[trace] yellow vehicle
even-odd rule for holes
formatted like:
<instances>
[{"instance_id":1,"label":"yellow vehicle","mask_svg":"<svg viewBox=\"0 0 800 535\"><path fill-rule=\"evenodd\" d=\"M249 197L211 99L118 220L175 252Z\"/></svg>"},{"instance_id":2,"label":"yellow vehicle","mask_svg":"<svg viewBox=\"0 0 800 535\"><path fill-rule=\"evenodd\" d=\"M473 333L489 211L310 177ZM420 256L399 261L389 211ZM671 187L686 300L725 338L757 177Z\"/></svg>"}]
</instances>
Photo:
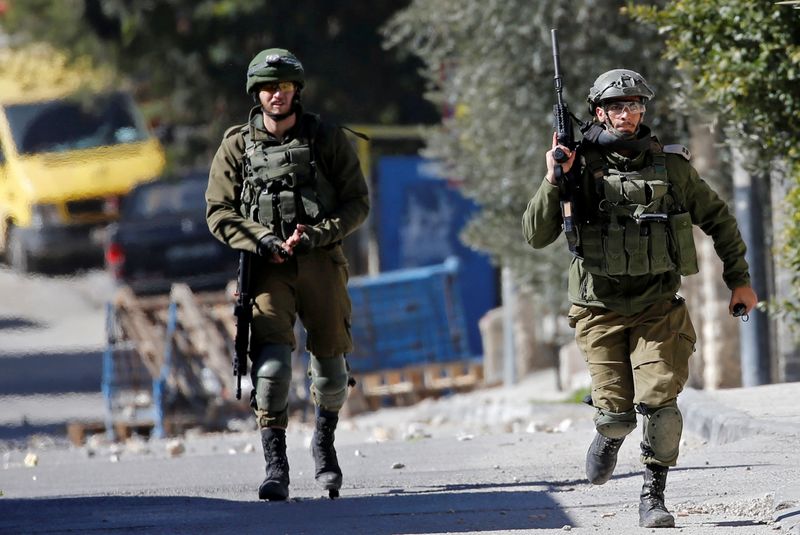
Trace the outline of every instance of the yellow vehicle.
<instances>
[{"instance_id":1,"label":"yellow vehicle","mask_svg":"<svg viewBox=\"0 0 800 535\"><path fill-rule=\"evenodd\" d=\"M120 199L136 184L156 178L162 173L165 163L163 147L147 128L129 93L113 87L113 76L81 62L69 64L63 56L47 46L37 45L20 50L0 49L0 253L14 270L24 272L48 264L76 259L102 259L102 232L106 224L117 218Z\"/></svg>"}]
</instances>

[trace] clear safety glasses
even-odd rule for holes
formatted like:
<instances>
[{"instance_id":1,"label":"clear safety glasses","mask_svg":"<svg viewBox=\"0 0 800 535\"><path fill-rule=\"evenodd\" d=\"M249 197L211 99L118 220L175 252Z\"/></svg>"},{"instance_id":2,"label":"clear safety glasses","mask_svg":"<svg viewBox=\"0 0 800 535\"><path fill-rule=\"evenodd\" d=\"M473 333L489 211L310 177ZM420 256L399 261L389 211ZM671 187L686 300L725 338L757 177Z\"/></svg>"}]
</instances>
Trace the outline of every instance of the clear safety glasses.
<instances>
[{"instance_id":1,"label":"clear safety glasses","mask_svg":"<svg viewBox=\"0 0 800 535\"><path fill-rule=\"evenodd\" d=\"M645 104L637 101L619 101L615 102L611 102L603 104L603 108L608 114L619 115L626 111L629 113L643 113L646 109Z\"/></svg>"}]
</instances>

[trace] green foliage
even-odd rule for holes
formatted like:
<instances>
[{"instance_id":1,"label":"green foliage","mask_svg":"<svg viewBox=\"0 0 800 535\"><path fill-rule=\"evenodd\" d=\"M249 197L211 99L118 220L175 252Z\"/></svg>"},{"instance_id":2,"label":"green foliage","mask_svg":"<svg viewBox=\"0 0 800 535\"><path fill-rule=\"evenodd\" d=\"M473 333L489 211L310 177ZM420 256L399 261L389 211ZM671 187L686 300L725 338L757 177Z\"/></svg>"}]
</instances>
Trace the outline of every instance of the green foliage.
<instances>
[{"instance_id":1,"label":"green foliage","mask_svg":"<svg viewBox=\"0 0 800 535\"><path fill-rule=\"evenodd\" d=\"M674 60L685 77L684 89L698 107L716 113L726 130L738 134L739 142L761 157L751 162L752 171L764 173L775 159L787 161L791 186L787 201L790 212L785 219L788 223L780 252L779 264L790 272L793 292L776 303L778 312L789 316L794 324L800 323L800 11L761 0L673 0L664 8L630 6L631 12L637 19L656 26L659 33L666 36L667 58Z\"/></svg>"},{"instance_id":2,"label":"green foliage","mask_svg":"<svg viewBox=\"0 0 800 535\"><path fill-rule=\"evenodd\" d=\"M788 317L795 326L800 325L800 161L794 160L790 175L793 179L793 185L786 199L786 203L790 211L787 226L781 241L781 251L780 264L790 275L792 295L777 301L773 307L777 313Z\"/></svg>"},{"instance_id":3,"label":"green foliage","mask_svg":"<svg viewBox=\"0 0 800 535\"><path fill-rule=\"evenodd\" d=\"M591 387L585 387L579 389L572 392L567 399L568 402L575 403L584 403L587 396L591 396Z\"/></svg>"},{"instance_id":4,"label":"green foliage","mask_svg":"<svg viewBox=\"0 0 800 535\"><path fill-rule=\"evenodd\" d=\"M667 143L681 142L684 134L675 114L668 111L672 102L672 73L670 65L660 59L663 49L655 32L632 22L620 13L621 2L610 0L571 2L569 6L555 2L533 2L521 0L413 0L408 8L395 14L384 27L385 46L399 49L423 59L429 87L428 97L440 107L444 115L441 127L433 131L427 139L427 154L443 161L448 175L463 180L463 191L483 207L466 229L463 237L470 246L489 253L496 263L510 266L524 283L530 284L549 312L565 311L567 253L564 239L545 249L533 251L521 235L521 216L545 173L544 153L550 148L552 136L552 106L555 101L550 28L559 29L560 56L566 99L574 113L588 120L586 97L593 80L604 71L623 66L643 73L658 94L648 109L648 121Z\"/></svg>"},{"instance_id":5,"label":"green foliage","mask_svg":"<svg viewBox=\"0 0 800 535\"><path fill-rule=\"evenodd\" d=\"M794 10L758 0L676 0L663 9L651 7L631 7L632 13L641 20L657 25L660 33L666 35L667 51L666 57L676 61L678 68L690 79L692 95L712 105L725 121L749 138L759 149L767 151L765 162L772 156L784 156L793 160L800 157L800 18Z\"/></svg>"},{"instance_id":6,"label":"green foliage","mask_svg":"<svg viewBox=\"0 0 800 535\"><path fill-rule=\"evenodd\" d=\"M422 98L422 82L416 72L418 62L409 59L399 63L383 51L377 29L396 10L405 4L396 0L373 0L367 10L359 0L271 2L254 2L250 0L182 0L133 2L126 0L27 0L12 3L0 23L15 39L45 40L75 56L88 55L100 63L111 65L136 82L138 99L145 102L150 119L176 127L170 152L183 164L207 164L226 127L244 121L253 102L245 93L245 71L250 60L260 50L274 46L286 47L299 56L307 71L307 86L303 96L308 109L336 122L360 122L393 124L434 122L436 110Z\"/></svg>"}]
</instances>

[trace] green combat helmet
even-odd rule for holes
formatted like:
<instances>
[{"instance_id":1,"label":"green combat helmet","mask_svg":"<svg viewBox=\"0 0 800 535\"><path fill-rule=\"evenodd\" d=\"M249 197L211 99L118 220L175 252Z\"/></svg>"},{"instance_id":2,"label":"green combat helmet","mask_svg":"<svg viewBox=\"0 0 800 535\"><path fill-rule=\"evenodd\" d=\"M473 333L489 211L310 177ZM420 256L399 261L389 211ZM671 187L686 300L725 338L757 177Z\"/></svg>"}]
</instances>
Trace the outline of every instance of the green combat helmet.
<instances>
[{"instance_id":1,"label":"green combat helmet","mask_svg":"<svg viewBox=\"0 0 800 535\"><path fill-rule=\"evenodd\" d=\"M267 82L290 81L297 83L301 88L304 84L304 69L297 57L287 50L278 48L271 48L260 51L251 61L247 71L246 90L248 94L253 93L260 84Z\"/></svg>"},{"instance_id":2,"label":"green combat helmet","mask_svg":"<svg viewBox=\"0 0 800 535\"><path fill-rule=\"evenodd\" d=\"M590 114L594 115L595 109L601 101L614 98L637 96L642 98L642 102L646 102L654 97L655 93L649 86L643 76L634 71L626 69L615 69L601 74L594 82L589 91L587 99Z\"/></svg>"}]
</instances>

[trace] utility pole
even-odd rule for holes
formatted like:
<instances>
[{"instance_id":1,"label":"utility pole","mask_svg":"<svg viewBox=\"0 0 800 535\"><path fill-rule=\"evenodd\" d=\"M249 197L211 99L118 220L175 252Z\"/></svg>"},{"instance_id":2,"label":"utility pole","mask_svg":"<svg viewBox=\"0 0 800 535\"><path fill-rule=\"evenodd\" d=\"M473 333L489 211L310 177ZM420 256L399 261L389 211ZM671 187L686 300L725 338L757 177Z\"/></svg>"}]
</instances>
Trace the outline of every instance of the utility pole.
<instances>
[{"instance_id":1,"label":"utility pole","mask_svg":"<svg viewBox=\"0 0 800 535\"><path fill-rule=\"evenodd\" d=\"M505 386L510 386L516 384L517 380L516 367L516 355L514 335L515 313L517 308L516 303L516 290L511 269L507 267L502 267L501 272L503 323L503 382Z\"/></svg>"},{"instance_id":2,"label":"utility pole","mask_svg":"<svg viewBox=\"0 0 800 535\"><path fill-rule=\"evenodd\" d=\"M741 148L734 146L732 152L735 213L742 236L747 246L746 259L749 265L752 286L761 300L767 298L766 273L764 247L763 207L768 198L764 193L764 186L760 177L755 177L744 167L745 157ZM740 326L740 346L742 370L742 386L755 386L771 383L769 336L769 323L765 312L753 308L749 315L749 321Z\"/></svg>"}]
</instances>

